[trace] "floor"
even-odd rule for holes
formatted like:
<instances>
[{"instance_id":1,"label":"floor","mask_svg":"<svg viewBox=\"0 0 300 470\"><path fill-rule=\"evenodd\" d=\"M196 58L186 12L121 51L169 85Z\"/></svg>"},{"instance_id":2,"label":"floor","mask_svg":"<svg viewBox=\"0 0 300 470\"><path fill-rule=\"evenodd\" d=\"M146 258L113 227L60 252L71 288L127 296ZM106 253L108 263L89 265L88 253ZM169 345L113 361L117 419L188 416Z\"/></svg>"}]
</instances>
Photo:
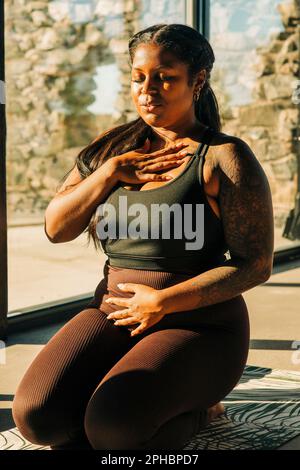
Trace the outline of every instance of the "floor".
<instances>
[{"instance_id":1,"label":"floor","mask_svg":"<svg viewBox=\"0 0 300 470\"><path fill-rule=\"evenodd\" d=\"M65 243L53 244L46 238L43 225L13 226L8 229L8 311L12 313L21 311L25 308L30 309L35 306L53 302L55 303L62 300L94 291L96 285L101 279L103 265L106 259L106 255L100 251L96 252L92 243L87 246L87 234L82 234L74 240ZM275 232L275 249L283 247L292 247L295 243L283 238L279 227Z\"/></svg>"},{"instance_id":2,"label":"floor","mask_svg":"<svg viewBox=\"0 0 300 470\"><path fill-rule=\"evenodd\" d=\"M251 330L251 344L247 364L273 368L300 371L300 351L297 351L297 341L300 347L300 283L300 264L294 264L275 271L266 283L248 291L243 294L249 311ZM63 324L58 324L22 333L11 335L0 350L0 432L15 426L11 414L11 405L17 385L25 371L35 356L43 346ZM66 244L56 245L64 257L67 265L71 262L73 272L69 271L69 278L65 280L70 287L68 294L72 296L71 291L74 286L71 281L75 279L79 272L82 277L83 267L87 273L86 280L82 283L77 281L76 285L84 288L83 292L92 292L101 277L102 269L105 258L89 252L87 258L82 256L76 265L74 270L71 251L66 250ZM21 305L23 292L33 291L31 282L38 267L29 255L29 247L26 236L40 237L40 228L27 232L18 248L11 242L22 239L21 233L14 232L10 237L11 249L19 250L21 259L15 259L14 263L21 267L23 273L18 275L18 298L14 305L17 309ZM300 436L283 446L279 449L295 449L300 450ZM42 272L48 267L54 269L54 262L48 252L48 265L44 261L45 253L42 255L44 264ZM44 286L51 275L51 269L47 270L44 281ZM41 291L43 287L40 283L37 290L41 299ZM86 270L88 260L92 263L91 270ZM27 304L32 306L34 298L30 299ZM60 298L69 297L62 292ZM11 276L15 271L15 266L12 266ZM27 262L31 259L30 270ZM61 278L57 285L61 284Z\"/></svg>"}]
</instances>

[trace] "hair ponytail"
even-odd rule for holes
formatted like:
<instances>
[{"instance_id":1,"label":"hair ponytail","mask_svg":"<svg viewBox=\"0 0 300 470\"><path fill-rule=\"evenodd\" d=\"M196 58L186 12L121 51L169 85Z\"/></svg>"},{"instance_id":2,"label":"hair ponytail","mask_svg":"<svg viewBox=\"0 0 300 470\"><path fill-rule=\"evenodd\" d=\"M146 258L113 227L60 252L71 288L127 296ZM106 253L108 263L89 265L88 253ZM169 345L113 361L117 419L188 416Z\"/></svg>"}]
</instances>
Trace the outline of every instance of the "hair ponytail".
<instances>
[{"instance_id":1,"label":"hair ponytail","mask_svg":"<svg viewBox=\"0 0 300 470\"><path fill-rule=\"evenodd\" d=\"M200 122L218 131L222 130L221 129L221 122L218 103L215 94L208 81L206 81L200 94L199 99L195 103L195 113Z\"/></svg>"}]
</instances>

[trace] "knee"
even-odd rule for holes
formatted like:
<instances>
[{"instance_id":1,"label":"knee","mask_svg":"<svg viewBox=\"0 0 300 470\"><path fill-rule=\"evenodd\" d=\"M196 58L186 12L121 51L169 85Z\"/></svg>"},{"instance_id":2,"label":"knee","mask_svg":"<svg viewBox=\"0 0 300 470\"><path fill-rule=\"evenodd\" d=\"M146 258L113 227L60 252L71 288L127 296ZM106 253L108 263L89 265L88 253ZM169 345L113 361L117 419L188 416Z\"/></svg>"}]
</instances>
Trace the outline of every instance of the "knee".
<instances>
[{"instance_id":1,"label":"knee","mask_svg":"<svg viewBox=\"0 0 300 470\"><path fill-rule=\"evenodd\" d=\"M41 414L37 408L29 404L24 396L16 394L13 401L12 408L12 414L15 424L22 435L26 439L31 442L35 444L45 444L42 434L43 426L41 416Z\"/></svg>"},{"instance_id":2,"label":"knee","mask_svg":"<svg viewBox=\"0 0 300 470\"><path fill-rule=\"evenodd\" d=\"M84 427L86 435L92 447L96 450L113 450L146 449L145 445L151 433L148 424L142 419L146 412L141 412L136 405L123 399L120 393L118 398L114 395L109 396L98 390L95 396L90 399L86 409L84 421Z\"/></svg>"},{"instance_id":3,"label":"knee","mask_svg":"<svg viewBox=\"0 0 300 470\"><path fill-rule=\"evenodd\" d=\"M58 437L57 428L52 421L51 413L44 407L40 404L34 402L31 396L31 400L21 394L16 394L13 401L12 408L12 414L15 424L22 435L25 439L34 444L41 445L49 445L61 440Z\"/></svg>"}]
</instances>

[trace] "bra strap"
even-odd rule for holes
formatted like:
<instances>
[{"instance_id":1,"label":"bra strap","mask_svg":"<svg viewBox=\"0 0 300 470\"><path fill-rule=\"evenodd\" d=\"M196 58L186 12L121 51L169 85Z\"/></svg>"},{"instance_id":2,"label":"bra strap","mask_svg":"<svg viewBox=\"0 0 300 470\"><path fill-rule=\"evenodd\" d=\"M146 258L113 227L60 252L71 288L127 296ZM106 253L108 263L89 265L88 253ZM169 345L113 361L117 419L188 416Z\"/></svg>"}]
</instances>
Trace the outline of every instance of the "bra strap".
<instances>
[{"instance_id":1,"label":"bra strap","mask_svg":"<svg viewBox=\"0 0 300 470\"><path fill-rule=\"evenodd\" d=\"M205 142L200 142L200 143L197 148L195 153L196 157L197 157L202 154L203 149L205 148L206 144ZM209 126L206 126L206 128L203 135L203 138L204 136L206 141L206 137L208 134L208 141L210 142L212 135L211 135L213 131Z\"/></svg>"},{"instance_id":2,"label":"bra strap","mask_svg":"<svg viewBox=\"0 0 300 470\"><path fill-rule=\"evenodd\" d=\"M205 134L206 137L208 135L207 143L204 143L200 150L199 155L198 175L198 179L201 186L202 186L202 178L203 168L205 160L205 156L209 147L211 141L214 135L214 131L211 127L207 127Z\"/></svg>"}]
</instances>

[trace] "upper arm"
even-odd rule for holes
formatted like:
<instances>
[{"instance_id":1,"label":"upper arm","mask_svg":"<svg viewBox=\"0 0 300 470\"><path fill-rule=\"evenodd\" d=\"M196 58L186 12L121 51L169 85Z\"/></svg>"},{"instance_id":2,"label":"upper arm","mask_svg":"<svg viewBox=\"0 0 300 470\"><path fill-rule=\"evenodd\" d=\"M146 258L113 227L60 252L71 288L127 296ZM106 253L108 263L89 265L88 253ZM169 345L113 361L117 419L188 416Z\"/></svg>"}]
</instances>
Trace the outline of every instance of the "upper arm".
<instances>
[{"instance_id":1,"label":"upper arm","mask_svg":"<svg viewBox=\"0 0 300 470\"><path fill-rule=\"evenodd\" d=\"M53 243L55 243L55 239L49 236L46 227L46 221L49 215L56 211L56 204L61 196L66 194L81 182L83 179L80 174L76 164L70 171L67 177L61 186L60 184L58 190L57 188L56 193L46 209L44 221L44 231L48 239Z\"/></svg>"},{"instance_id":2,"label":"upper arm","mask_svg":"<svg viewBox=\"0 0 300 470\"><path fill-rule=\"evenodd\" d=\"M239 138L234 138L230 143L225 144L219 159L220 181L219 203L223 223L225 238L232 258L247 261L264 280L270 277L272 269L274 245L274 226L272 201L270 187L264 170L247 144Z\"/></svg>"},{"instance_id":3,"label":"upper arm","mask_svg":"<svg viewBox=\"0 0 300 470\"><path fill-rule=\"evenodd\" d=\"M57 189L54 198L62 193L65 193L70 189L78 184L84 179L81 175L79 171L76 162L74 166L70 171L69 174L61 186L60 184ZM115 128L113 127L104 132L102 132L88 145L90 146L112 130Z\"/></svg>"},{"instance_id":4,"label":"upper arm","mask_svg":"<svg viewBox=\"0 0 300 470\"><path fill-rule=\"evenodd\" d=\"M55 197L63 193L65 194L68 190L80 183L84 179L81 175L79 171L76 162L74 166L70 171L69 174L61 186L60 184L59 187L56 192ZM111 128L104 132L102 132L88 145L91 145L97 141L102 137L115 128Z\"/></svg>"},{"instance_id":5,"label":"upper arm","mask_svg":"<svg viewBox=\"0 0 300 470\"><path fill-rule=\"evenodd\" d=\"M56 193L54 197L58 196L62 193L66 193L67 191L75 186L80 183L83 179L80 173L79 172L77 165L75 163L75 165L72 169L67 177L63 183L59 188Z\"/></svg>"}]
</instances>

